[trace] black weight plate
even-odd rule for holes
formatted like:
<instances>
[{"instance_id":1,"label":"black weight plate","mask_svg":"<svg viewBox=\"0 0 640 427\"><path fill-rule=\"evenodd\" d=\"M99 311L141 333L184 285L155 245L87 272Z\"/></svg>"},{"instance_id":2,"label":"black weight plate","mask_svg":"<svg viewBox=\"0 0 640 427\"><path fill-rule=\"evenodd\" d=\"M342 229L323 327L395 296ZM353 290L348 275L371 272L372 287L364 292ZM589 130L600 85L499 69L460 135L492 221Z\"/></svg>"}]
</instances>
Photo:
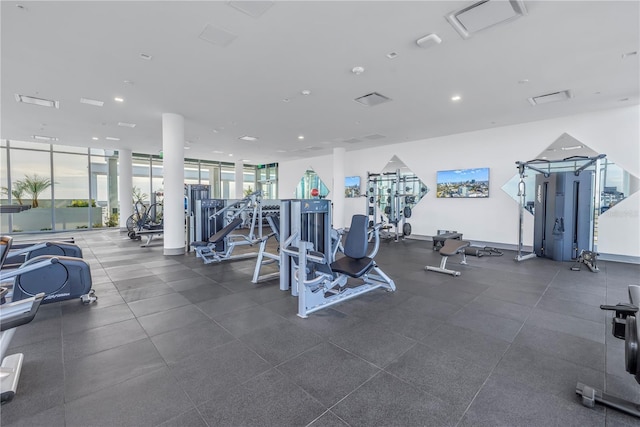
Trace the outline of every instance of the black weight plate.
<instances>
[{"instance_id":1,"label":"black weight plate","mask_svg":"<svg viewBox=\"0 0 640 427\"><path fill-rule=\"evenodd\" d=\"M411 207L407 206L405 206L403 212L405 218L410 218L412 214L412 212Z\"/></svg>"},{"instance_id":2,"label":"black weight plate","mask_svg":"<svg viewBox=\"0 0 640 427\"><path fill-rule=\"evenodd\" d=\"M638 369L640 354L638 350L638 335L636 317L630 315L626 317L625 336L625 365L627 371L638 378L640 375Z\"/></svg>"},{"instance_id":3,"label":"black weight plate","mask_svg":"<svg viewBox=\"0 0 640 427\"><path fill-rule=\"evenodd\" d=\"M390 215L391 213L391 206L386 206L384 210L384 211L386 215Z\"/></svg>"},{"instance_id":4,"label":"black weight plate","mask_svg":"<svg viewBox=\"0 0 640 427\"><path fill-rule=\"evenodd\" d=\"M411 227L410 223L405 223L403 226L403 235L406 236L410 236L411 234Z\"/></svg>"}]
</instances>

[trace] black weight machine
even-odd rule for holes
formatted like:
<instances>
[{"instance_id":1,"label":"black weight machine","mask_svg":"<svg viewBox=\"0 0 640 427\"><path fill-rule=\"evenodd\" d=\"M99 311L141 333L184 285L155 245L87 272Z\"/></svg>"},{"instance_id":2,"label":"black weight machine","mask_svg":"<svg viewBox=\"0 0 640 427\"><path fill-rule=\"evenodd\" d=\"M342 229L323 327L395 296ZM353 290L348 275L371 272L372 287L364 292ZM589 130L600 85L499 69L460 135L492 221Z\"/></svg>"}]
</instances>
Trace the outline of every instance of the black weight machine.
<instances>
[{"instance_id":1,"label":"black weight machine","mask_svg":"<svg viewBox=\"0 0 640 427\"><path fill-rule=\"evenodd\" d=\"M206 264L228 260L236 260L256 257L258 253L252 252L233 255L235 247L248 245L252 246L261 243L262 231L261 192L255 192L240 200L206 199L198 200L196 204L195 230L203 237L209 235L208 240L192 241L190 245L194 250L197 256ZM249 230L247 234L231 234L236 228L245 227Z\"/></svg>"},{"instance_id":2,"label":"black weight machine","mask_svg":"<svg viewBox=\"0 0 640 427\"><path fill-rule=\"evenodd\" d=\"M634 377L636 381L640 385L640 354L638 332L638 314L640 303L640 286L631 284L628 288L629 298L629 303L620 303L614 306L606 305L601 305L600 309L615 312L612 322L612 333L614 337L625 341L625 370ZM635 403L609 394L579 382L576 387L576 393L581 396L583 405L593 408L597 402L602 404L640 418L640 403Z\"/></svg>"},{"instance_id":3,"label":"black weight machine","mask_svg":"<svg viewBox=\"0 0 640 427\"><path fill-rule=\"evenodd\" d=\"M525 162L516 162L519 174L518 193L520 203L519 218L518 248L515 260L522 261L536 257L545 257L560 261L575 261L586 264L592 271L597 272L595 234L596 219L595 214L599 212L600 162L607 155L601 154L594 157L574 156L559 160L536 159ZM523 253L524 211L529 208L534 212L534 251L527 254ZM527 169L537 172L535 187L535 199L532 207L526 202L526 193L525 174Z\"/></svg>"}]
</instances>

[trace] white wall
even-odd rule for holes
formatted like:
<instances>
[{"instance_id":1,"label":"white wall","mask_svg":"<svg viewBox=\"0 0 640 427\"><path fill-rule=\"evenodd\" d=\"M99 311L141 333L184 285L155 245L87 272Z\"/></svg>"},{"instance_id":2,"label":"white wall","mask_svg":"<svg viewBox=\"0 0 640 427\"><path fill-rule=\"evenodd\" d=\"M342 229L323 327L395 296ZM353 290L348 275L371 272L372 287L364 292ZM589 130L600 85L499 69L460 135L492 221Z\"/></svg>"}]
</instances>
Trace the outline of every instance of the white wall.
<instances>
[{"instance_id":1,"label":"white wall","mask_svg":"<svg viewBox=\"0 0 640 427\"><path fill-rule=\"evenodd\" d=\"M640 177L640 106L629 107L466 133L346 152L345 176L360 175L363 179L363 192L367 171L380 172L393 155L397 155L431 190L414 209L411 221L413 234L427 236L435 234L438 229L454 229L464 233L464 239L507 245L517 245L518 225L518 204L500 188L517 173L515 162L533 159L561 135L567 133L599 153L607 154L608 158L636 177ZM600 253L640 257L640 220L639 216L640 194L636 193L600 216L598 249ZM439 199L435 198L436 170L490 167L490 197L486 199ZM292 197L299 180L306 169L313 168L329 186L332 174L332 156L324 156L300 160L280 162L279 167L279 198ZM345 200L345 225L354 213L365 213L366 202L364 198ZM532 245L533 216L525 215L525 245Z\"/></svg>"}]
</instances>

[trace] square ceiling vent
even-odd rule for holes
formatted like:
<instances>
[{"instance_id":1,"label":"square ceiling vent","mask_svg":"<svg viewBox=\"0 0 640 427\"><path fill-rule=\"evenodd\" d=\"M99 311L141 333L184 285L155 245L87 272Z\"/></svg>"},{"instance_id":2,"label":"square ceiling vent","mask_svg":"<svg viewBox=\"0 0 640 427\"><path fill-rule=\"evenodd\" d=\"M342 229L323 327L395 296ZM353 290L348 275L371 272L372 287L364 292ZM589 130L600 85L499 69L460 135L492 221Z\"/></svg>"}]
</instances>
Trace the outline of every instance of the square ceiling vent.
<instances>
[{"instance_id":1,"label":"square ceiling vent","mask_svg":"<svg viewBox=\"0 0 640 427\"><path fill-rule=\"evenodd\" d=\"M237 38L237 35L230 32L221 28L216 27L210 24L207 24L199 36L199 38L210 43L221 46L226 47Z\"/></svg>"},{"instance_id":2,"label":"square ceiling vent","mask_svg":"<svg viewBox=\"0 0 640 427\"><path fill-rule=\"evenodd\" d=\"M461 9L449 13L445 17L458 33L465 39L469 38L472 34L502 23L508 22L527 14L523 0L483 0L471 4Z\"/></svg>"},{"instance_id":3,"label":"square ceiling vent","mask_svg":"<svg viewBox=\"0 0 640 427\"><path fill-rule=\"evenodd\" d=\"M570 90L561 91L528 98L529 103L534 106L553 102L566 101L572 98L572 94Z\"/></svg>"},{"instance_id":4,"label":"square ceiling vent","mask_svg":"<svg viewBox=\"0 0 640 427\"><path fill-rule=\"evenodd\" d=\"M353 99L357 102L369 107L376 106L386 102L391 101L391 99L387 97L376 92L375 92Z\"/></svg>"},{"instance_id":5,"label":"square ceiling vent","mask_svg":"<svg viewBox=\"0 0 640 427\"><path fill-rule=\"evenodd\" d=\"M241 1L229 1L228 5L252 17L257 18L264 14L267 10L273 6L274 2L272 1L257 1L243 0Z\"/></svg>"}]
</instances>

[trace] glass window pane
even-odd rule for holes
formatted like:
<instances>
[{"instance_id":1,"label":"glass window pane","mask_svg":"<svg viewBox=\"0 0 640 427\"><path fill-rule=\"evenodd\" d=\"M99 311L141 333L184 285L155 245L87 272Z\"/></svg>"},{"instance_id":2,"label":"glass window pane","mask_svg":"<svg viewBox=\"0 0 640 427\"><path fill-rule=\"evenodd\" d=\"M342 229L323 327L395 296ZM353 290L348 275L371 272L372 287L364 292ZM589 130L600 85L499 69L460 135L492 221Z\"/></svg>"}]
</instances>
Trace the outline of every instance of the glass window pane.
<instances>
[{"instance_id":1,"label":"glass window pane","mask_svg":"<svg viewBox=\"0 0 640 427\"><path fill-rule=\"evenodd\" d=\"M91 224L102 225L102 213L101 208L95 205L95 201L89 199L88 155L77 154L57 153L53 152L55 196L55 230L68 230L88 228Z\"/></svg>"},{"instance_id":2,"label":"glass window pane","mask_svg":"<svg viewBox=\"0 0 640 427\"><path fill-rule=\"evenodd\" d=\"M185 161L184 166L184 183L189 185L194 184L200 184L199 169L199 165L197 161Z\"/></svg>"},{"instance_id":3,"label":"glass window pane","mask_svg":"<svg viewBox=\"0 0 640 427\"><path fill-rule=\"evenodd\" d=\"M150 166L150 162L148 158L145 159L141 158L133 158L133 165L132 163L133 170L132 183L134 191L139 199L145 203L149 203L149 196L151 193ZM121 201L122 204L125 201ZM131 203L133 203L132 199Z\"/></svg>"},{"instance_id":4,"label":"glass window pane","mask_svg":"<svg viewBox=\"0 0 640 427\"><path fill-rule=\"evenodd\" d=\"M10 195L8 187L7 151L5 144L0 149L0 204L5 205L10 203L9 197ZM5 234L10 233L10 214L0 214L0 233Z\"/></svg>"},{"instance_id":5,"label":"glass window pane","mask_svg":"<svg viewBox=\"0 0 640 427\"><path fill-rule=\"evenodd\" d=\"M88 152L88 148L84 147L71 146L59 145L52 145L54 153L55 152L65 152L70 153L87 154Z\"/></svg>"},{"instance_id":6,"label":"glass window pane","mask_svg":"<svg viewBox=\"0 0 640 427\"><path fill-rule=\"evenodd\" d=\"M50 151L50 144L46 143L32 142L22 141L18 141L10 140L10 148L22 148L36 150Z\"/></svg>"},{"instance_id":7,"label":"glass window pane","mask_svg":"<svg viewBox=\"0 0 640 427\"><path fill-rule=\"evenodd\" d=\"M19 204L32 205L31 209L13 215L13 232L51 230L52 226L51 207L51 185L50 152L15 149L11 149L10 153L11 163L11 179L10 188L15 197L15 202ZM20 192L19 183L26 183L28 187Z\"/></svg>"}]
</instances>

